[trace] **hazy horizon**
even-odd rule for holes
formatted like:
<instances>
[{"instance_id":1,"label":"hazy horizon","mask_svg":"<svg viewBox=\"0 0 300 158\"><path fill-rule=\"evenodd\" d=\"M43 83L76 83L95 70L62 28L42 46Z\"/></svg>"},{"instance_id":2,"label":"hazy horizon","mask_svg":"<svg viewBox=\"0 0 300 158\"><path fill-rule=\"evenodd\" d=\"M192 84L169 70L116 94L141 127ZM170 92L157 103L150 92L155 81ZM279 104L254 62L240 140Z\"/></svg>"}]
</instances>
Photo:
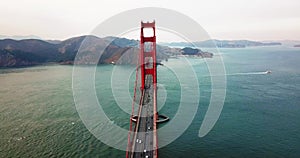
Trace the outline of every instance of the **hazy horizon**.
<instances>
[{"instance_id":1,"label":"hazy horizon","mask_svg":"<svg viewBox=\"0 0 300 158\"><path fill-rule=\"evenodd\" d=\"M0 40L7 39L19 40L34 39L42 40L47 41L63 41L71 38L83 36L88 36L88 34L83 34L81 35L71 36L67 38L59 39L44 39L41 37L34 35L16 35L10 36L4 35L0 35ZM300 40L281 39L275 40L263 40L249 39L243 38L245 39L222 39L212 38L209 40L220 40L229 41L246 40L252 41L265 42L278 42L285 41L296 42L300 42ZM180 41L161 41L157 43L165 43L188 42L183 40L182 40ZM140 40L136 38L124 37L130 40ZM200 41L193 41L196 42L202 42ZM98 37L101 38L106 38L104 37ZM121 39L123 37L122 35ZM107 35L106 37L108 37Z\"/></svg>"}]
</instances>

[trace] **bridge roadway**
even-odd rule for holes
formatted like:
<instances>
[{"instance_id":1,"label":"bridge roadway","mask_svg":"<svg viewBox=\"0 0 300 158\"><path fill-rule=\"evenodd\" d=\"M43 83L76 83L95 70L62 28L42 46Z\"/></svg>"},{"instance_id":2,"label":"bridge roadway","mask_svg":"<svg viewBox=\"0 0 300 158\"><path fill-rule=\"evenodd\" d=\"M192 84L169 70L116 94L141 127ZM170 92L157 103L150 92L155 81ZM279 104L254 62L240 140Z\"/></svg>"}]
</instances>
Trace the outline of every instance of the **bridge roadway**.
<instances>
[{"instance_id":1,"label":"bridge roadway","mask_svg":"<svg viewBox=\"0 0 300 158\"><path fill-rule=\"evenodd\" d=\"M156 136L154 131L153 133L154 124L153 105L154 107L153 100L153 93L152 80L152 76L148 74L145 78L145 88L142 95L141 100L142 98L142 103L139 108L138 119L135 130L136 131L134 137L132 146L132 150L130 154L130 158L156 158L157 156L156 150L153 148L156 148Z\"/></svg>"}]
</instances>

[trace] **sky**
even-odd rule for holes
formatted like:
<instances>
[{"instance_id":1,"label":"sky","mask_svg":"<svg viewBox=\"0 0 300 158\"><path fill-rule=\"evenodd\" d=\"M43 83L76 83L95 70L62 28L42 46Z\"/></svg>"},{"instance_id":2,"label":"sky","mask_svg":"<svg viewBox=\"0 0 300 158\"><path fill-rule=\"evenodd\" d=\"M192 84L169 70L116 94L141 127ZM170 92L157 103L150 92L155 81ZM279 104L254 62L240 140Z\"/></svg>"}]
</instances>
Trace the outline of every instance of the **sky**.
<instances>
[{"instance_id":1,"label":"sky","mask_svg":"<svg viewBox=\"0 0 300 158\"><path fill-rule=\"evenodd\" d=\"M198 22L208 33L212 39L228 39L268 40L300 40L300 0L193 0L118 0L25 0L1 0L0 11L0 35L6 35L10 36L19 35L35 35L45 39L56 39L61 40L76 36L88 34L100 23L114 15L127 10L143 7L160 7L174 10L186 15Z\"/></svg>"}]
</instances>

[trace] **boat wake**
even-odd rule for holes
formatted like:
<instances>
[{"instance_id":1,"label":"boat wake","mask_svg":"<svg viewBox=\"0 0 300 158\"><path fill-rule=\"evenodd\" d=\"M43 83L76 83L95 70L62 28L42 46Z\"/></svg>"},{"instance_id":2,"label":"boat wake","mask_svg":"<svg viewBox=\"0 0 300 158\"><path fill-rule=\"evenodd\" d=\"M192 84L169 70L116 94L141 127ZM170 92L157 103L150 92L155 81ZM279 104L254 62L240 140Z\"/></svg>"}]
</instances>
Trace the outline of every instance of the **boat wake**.
<instances>
[{"instance_id":1,"label":"boat wake","mask_svg":"<svg viewBox=\"0 0 300 158\"><path fill-rule=\"evenodd\" d=\"M252 72L238 73L226 74L227 76L240 75L262 75L269 74L272 72L268 70L267 71L259 72Z\"/></svg>"},{"instance_id":2,"label":"boat wake","mask_svg":"<svg viewBox=\"0 0 300 158\"><path fill-rule=\"evenodd\" d=\"M231 76L246 75L264 75L273 73L269 70L265 71L255 72L250 72L236 73L226 74L226 76ZM207 75L210 76L225 76L223 75Z\"/></svg>"}]
</instances>

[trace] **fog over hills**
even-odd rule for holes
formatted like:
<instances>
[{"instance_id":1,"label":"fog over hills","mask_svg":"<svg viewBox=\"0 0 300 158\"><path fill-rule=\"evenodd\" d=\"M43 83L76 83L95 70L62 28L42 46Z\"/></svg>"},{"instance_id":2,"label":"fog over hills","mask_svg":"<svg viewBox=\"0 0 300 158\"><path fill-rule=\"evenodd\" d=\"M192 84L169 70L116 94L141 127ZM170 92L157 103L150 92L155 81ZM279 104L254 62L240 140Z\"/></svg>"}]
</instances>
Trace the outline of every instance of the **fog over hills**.
<instances>
[{"instance_id":1,"label":"fog over hills","mask_svg":"<svg viewBox=\"0 0 300 158\"><path fill-rule=\"evenodd\" d=\"M0 39L10 39L17 40L32 39L43 39L41 37L33 35L21 36L15 35L17 36L12 36L0 35Z\"/></svg>"}]
</instances>

